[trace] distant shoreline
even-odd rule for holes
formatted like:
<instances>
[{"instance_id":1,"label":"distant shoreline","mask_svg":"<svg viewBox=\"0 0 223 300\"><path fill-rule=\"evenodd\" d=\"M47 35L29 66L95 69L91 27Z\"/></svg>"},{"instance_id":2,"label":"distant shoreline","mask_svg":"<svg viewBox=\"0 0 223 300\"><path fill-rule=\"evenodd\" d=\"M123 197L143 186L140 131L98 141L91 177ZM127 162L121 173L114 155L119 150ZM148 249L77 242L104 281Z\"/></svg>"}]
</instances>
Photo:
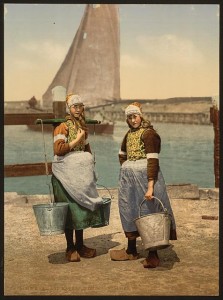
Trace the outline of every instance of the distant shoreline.
<instances>
[{"instance_id":1,"label":"distant shoreline","mask_svg":"<svg viewBox=\"0 0 223 300\"><path fill-rule=\"evenodd\" d=\"M123 120L125 107L130 103L137 101L143 105L143 112L146 118L148 118L151 122L172 123L193 124L206 125L210 125L210 109L213 105L213 101L212 97L174 97L176 98L158 99L125 99L114 101L107 101L107 103L92 107L86 107L86 117L94 119L97 114L102 114L104 119L114 122ZM41 108L38 101L36 106L33 108L29 107L28 101L23 100L21 101L8 101L4 102L4 110L5 114L10 113L33 113L38 113L39 111L48 112L53 112L53 108Z\"/></svg>"}]
</instances>

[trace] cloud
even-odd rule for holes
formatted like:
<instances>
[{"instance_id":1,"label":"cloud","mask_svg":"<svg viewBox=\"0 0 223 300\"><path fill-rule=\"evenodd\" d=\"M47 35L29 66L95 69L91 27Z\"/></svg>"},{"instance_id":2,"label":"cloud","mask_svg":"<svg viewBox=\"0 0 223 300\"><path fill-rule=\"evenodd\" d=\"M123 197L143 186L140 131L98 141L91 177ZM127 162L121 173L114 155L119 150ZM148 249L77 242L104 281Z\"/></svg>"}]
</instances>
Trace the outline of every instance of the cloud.
<instances>
[{"instance_id":1,"label":"cloud","mask_svg":"<svg viewBox=\"0 0 223 300\"><path fill-rule=\"evenodd\" d=\"M145 53L149 59L156 59L163 63L176 64L180 64L184 65L189 64L196 64L196 65L204 63L204 57L201 51L195 46L191 40L182 38L175 35L170 34L166 34L161 36L140 36L136 39L139 46Z\"/></svg>"},{"instance_id":2,"label":"cloud","mask_svg":"<svg viewBox=\"0 0 223 300\"><path fill-rule=\"evenodd\" d=\"M29 71L36 69L35 66L35 65L38 66L37 62L31 62L31 61L20 58L21 59L16 59L14 63L14 68L18 68L17 69L22 71L24 70Z\"/></svg>"},{"instance_id":3,"label":"cloud","mask_svg":"<svg viewBox=\"0 0 223 300\"><path fill-rule=\"evenodd\" d=\"M19 49L17 49L17 54L14 58L13 62L13 67L18 70L22 72L38 72L41 70L46 69L46 65L49 70L55 70L59 68L63 61L65 57L68 50L68 44L67 49L64 44L57 44L54 42L47 40L39 42L41 41L30 41L19 45ZM12 63L11 59L8 64Z\"/></svg>"},{"instance_id":4,"label":"cloud","mask_svg":"<svg viewBox=\"0 0 223 300\"><path fill-rule=\"evenodd\" d=\"M120 59L123 66L128 67L136 68L139 67L144 67L145 65L145 64L142 59L136 56L134 56L127 54L123 54Z\"/></svg>"},{"instance_id":5,"label":"cloud","mask_svg":"<svg viewBox=\"0 0 223 300\"><path fill-rule=\"evenodd\" d=\"M35 41L30 41L23 44L20 44L21 49L26 53L23 54L28 55L40 59L40 58L44 61L55 63L62 60L65 56L67 51L68 51L68 45L63 44L55 43L55 41L46 40L42 41L38 41L38 43L35 39Z\"/></svg>"}]
</instances>

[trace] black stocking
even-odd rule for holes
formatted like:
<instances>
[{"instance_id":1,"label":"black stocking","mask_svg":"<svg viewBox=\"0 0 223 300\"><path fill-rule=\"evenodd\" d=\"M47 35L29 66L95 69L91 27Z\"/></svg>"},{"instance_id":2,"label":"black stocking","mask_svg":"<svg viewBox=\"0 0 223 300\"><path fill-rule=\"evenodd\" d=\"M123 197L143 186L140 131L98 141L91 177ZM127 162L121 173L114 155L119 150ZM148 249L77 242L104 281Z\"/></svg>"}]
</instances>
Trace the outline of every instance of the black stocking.
<instances>
[{"instance_id":1,"label":"black stocking","mask_svg":"<svg viewBox=\"0 0 223 300\"><path fill-rule=\"evenodd\" d=\"M133 255L137 254L136 245L136 239L129 239L128 237L128 247L126 251L128 254L135 254Z\"/></svg>"},{"instance_id":2,"label":"black stocking","mask_svg":"<svg viewBox=\"0 0 223 300\"><path fill-rule=\"evenodd\" d=\"M83 246L83 230L75 230L75 235L76 241L75 245L77 250L80 250Z\"/></svg>"},{"instance_id":3,"label":"black stocking","mask_svg":"<svg viewBox=\"0 0 223 300\"><path fill-rule=\"evenodd\" d=\"M65 231L65 236L67 244L67 251L72 250L74 249L73 234L73 229L70 229L66 228Z\"/></svg>"}]
</instances>

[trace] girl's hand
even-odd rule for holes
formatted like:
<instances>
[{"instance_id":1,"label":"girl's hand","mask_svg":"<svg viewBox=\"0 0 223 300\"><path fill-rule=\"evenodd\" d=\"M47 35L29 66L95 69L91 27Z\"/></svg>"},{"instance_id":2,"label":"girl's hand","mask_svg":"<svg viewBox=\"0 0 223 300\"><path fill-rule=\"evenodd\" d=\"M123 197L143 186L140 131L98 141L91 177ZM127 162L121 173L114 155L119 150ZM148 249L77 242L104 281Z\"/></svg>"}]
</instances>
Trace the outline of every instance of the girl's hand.
<instances>
[{"instance_id":1,"label":"girl's hand","mask_svg":"<svg viewBox=\"0 0 223 300\"><path fill-rule=\"evenodd\" d=\"M69 147L71 151L79 142L81 138L85 135L85 131L84 130L80 128L77 133L76 139L75 139L69 143Z\"/></svg>"},{"instance_id":2,"label":"girl's hand","mask_svg":"<svg viewBox=\"0 0 223 300\"><path fill-rule=\"evenodd\" d=\"M145 195L145 199L149 201L152 200L153 196L153 189L148 189L148 190Z\"/></svg>"},{"instance_id":3,"label":"girl's hand","mask_svg":"<svg viewBox=\"0 0 223 300\"><path fill-rule=\"evenodd\" d=\"M85 131L83 129L79 128L77 134L77 139L79 140L85 135Z\"/></svg>"}]
</instances>

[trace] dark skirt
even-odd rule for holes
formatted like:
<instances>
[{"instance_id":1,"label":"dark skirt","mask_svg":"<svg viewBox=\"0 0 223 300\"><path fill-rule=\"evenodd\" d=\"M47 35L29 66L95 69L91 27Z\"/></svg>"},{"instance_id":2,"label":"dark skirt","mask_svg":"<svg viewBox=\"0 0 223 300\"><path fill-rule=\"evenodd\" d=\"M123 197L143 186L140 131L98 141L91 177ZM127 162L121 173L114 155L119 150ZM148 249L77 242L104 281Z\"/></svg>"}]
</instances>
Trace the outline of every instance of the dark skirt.
<instances>
[{"instance_id":1,"label":"dark skirt","mask_svg":"<svg viewBox=\"0 0 223 300\"><path fill-rule=\"evenodd\" d=\"M68 228L78 230L85 229L91 227L101 227L107 225L105 219L102 205L98 207L99 208L93 211L92 211L78 204L67 192L59 180L53 175L51 180L53 189L54 197L55 202L65 202L69 203L67 216L66 223L65 227Z\"/></svg>"}]
</instances>

